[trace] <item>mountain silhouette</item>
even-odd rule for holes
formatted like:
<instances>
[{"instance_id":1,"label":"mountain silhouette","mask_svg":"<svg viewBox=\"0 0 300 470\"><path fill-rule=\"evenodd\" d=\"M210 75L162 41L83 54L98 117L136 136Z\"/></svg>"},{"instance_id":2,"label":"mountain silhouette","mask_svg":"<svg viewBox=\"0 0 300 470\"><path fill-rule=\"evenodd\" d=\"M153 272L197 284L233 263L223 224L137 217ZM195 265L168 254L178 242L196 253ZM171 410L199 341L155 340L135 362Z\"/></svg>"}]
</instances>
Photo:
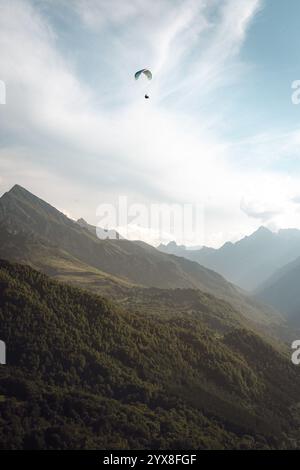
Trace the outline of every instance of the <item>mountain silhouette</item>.
<instances>
[{"instance_id":1,"label":"mountain silhouette","mask_svg":"<svg viewBox=\"0 0 300 470\"><path fill-rule=\"evenodd\" d=\"M252 234L243 238L235 243L227 242L219 249L209 249L205 247L199 250L190 250L183 246L178 246L173 243L166 245L160 245L159 249L167 253L174 253L196 262L223 275L225 278L244 289L251 291L256 289L274 273L286 264L296 259L300 254L300 231L296 229L284 229L274 233L265 227L261 227Z\"/></svg>"}]
</instances>

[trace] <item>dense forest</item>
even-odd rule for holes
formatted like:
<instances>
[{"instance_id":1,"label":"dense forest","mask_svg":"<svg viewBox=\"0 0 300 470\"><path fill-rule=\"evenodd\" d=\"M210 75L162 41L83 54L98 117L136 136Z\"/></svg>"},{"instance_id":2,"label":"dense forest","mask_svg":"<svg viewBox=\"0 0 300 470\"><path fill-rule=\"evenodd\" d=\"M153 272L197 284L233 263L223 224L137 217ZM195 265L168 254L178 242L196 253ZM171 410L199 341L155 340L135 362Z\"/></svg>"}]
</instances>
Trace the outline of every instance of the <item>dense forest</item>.
<instances>
[{"instance_id":1,"label":"dense forest","mask_svg":"<svg viewBox=\"0 0 300 470\"><path fill-rule=\"evenodd\" d=\"M289 448L299 445L297 439L300 417L298 398L300 386L300 377L298 371L285 356L264 339L235 321L227 305L206 294L202 299L196 297L197 308L183 309L185 290L175 289L177 309L167 308L162 315L154 308L146 308L147 301L157 305L159 297L166 299L167 293L158 289L146 289L142 303L137 301L134 308L126 303L122 306L90 292L55 281L27 266L0 261L0 338L7 344L7 365L0 366L0 448L5 449L135 449L146 448L150 449ZM212 329L206 319L209 311L214 312Z\"/></svg>"}]
</instances>

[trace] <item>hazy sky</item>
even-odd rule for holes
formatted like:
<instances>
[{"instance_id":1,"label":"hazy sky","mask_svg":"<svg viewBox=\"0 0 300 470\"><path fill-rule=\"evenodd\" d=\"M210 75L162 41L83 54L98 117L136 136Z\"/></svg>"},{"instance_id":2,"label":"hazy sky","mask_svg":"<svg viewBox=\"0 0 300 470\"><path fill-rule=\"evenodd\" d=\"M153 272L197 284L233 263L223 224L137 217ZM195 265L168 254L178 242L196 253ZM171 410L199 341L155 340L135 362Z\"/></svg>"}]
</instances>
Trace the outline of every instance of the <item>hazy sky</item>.
<instances>
[{"instance_id":1,"label":"hazy sky","mask_svg":"<svg viewBox=\"0 0 300 470\"><path fill-rule=\"evenodd\" d=\"M91 223L97 223L96 208L101 203L117 202L118 196L127 196L130 202L149 204L191 203L200 205L204 212L203 226L197 243L218 246L229 239L234 240L253 231L262 224L274 229L300 226L300 105L291 104L292 82L300 78L299 26L300 4L298 0L131 0L0 0L0 79L6 83L7 103L0 106L0 194L19 183L74 218L83 217ZM153 82L134 81L134 71L147 66L153 71ZM156 234L142 229L145 240L157 243ZM149 92L150 100L143 99L145 91Z\"/></svg>"}]
</instances>

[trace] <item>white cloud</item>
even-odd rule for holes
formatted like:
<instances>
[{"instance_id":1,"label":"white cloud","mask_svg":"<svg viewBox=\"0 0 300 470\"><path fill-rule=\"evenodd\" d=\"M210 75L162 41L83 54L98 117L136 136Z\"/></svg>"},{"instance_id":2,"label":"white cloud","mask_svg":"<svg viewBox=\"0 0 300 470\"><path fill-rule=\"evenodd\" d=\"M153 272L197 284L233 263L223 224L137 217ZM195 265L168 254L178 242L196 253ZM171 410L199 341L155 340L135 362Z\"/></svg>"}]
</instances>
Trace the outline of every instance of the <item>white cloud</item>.
<instances>
[{"instance_id":1,"label":"white cloud","mask_svg":"<svg viewBox=\"0 0 300 470\"><path fill-rule=\"evenodd\" d=\"M273 201L268 204L260 199L246 200L242 197L241 204L241 210L249 216L259 220L262 222L266 222L269 221L282 212L282 207L276 207Z\"/></svg>"},{"instance_id":2,"label":"white cloud","mask_svg":"<svg viewBox=\"0 0 300 470\"><path fill-rule=\"evenodd\" d=\"M28 185L31 177L31 188L41 189L37 175L42 173L49 188L42 191L50 202L61 198L58 204L77 217L82 216L94 223L96 207L101 201L112 202L119 193L129 195L134 201L187 202L203 203L206 209L205 240L199 240L199 244L217 244L256 228L258 218L284 224L291 220L293 214L290 201L299 186L297 175L289 177L270 168L274 161L294 151L299 141L297 132L289 140L289 135L281 135L280 139L270 135L253 136L234 143L222 137L222 127L227 118L227 110L214 100L215 92L232 81L232 71L241 72L244 66L239 59L239 52L245 39L248 28L261 5L259 0L228 0L224 2L191 0L150 2L145 0L114 0L110 2L93 0L65 2L64 6L73 10L84 26L83 31L78 27L78 34L91 34L94 49L99 42L99 62L94 71L97 86L91 87L77 59L76 51L65 54L61 33L54 21L39 8L43 3L22 0L0 0L0 69L7 84L8 105L0 111L1 134L6 138L6 146L1 150L2 188L15 183L12 167L16 168L20 184ZM135 70L145 65L152 67L155 72L149 100L145 101L138 83L132 79ZM282 211L268 209L271 200L276 200ZM53 181L61 181L61 186L53 196ZM89 58L90 51L86 49L83 54ZM69 197L73 187L74 198ZM73 202L80 199L79 206ZM46 2L50 9L52 2Z\"/></svg>"}]
</instances>

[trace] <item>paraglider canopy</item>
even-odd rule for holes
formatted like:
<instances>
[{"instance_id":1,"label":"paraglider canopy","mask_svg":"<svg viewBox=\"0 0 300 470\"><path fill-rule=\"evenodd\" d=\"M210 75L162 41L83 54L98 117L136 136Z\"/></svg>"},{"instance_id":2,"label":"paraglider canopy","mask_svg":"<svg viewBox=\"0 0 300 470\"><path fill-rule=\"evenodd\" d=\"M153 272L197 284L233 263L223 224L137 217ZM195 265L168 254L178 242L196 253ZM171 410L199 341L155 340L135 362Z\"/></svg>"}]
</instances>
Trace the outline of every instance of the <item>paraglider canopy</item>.
<instances>
[{"instance_id":1,"label":"paraglider canopy","mask_svg":"<svg viewBox=\"0 0 300 470\"><path fill-rule=\"evenodd\" d=\"M149 80L153 79L152 78L152 74L150 70L144 68L140 70L135 73L135 77L136 81L143 73L148 79Z\"/></svg>"}]
</instances>

